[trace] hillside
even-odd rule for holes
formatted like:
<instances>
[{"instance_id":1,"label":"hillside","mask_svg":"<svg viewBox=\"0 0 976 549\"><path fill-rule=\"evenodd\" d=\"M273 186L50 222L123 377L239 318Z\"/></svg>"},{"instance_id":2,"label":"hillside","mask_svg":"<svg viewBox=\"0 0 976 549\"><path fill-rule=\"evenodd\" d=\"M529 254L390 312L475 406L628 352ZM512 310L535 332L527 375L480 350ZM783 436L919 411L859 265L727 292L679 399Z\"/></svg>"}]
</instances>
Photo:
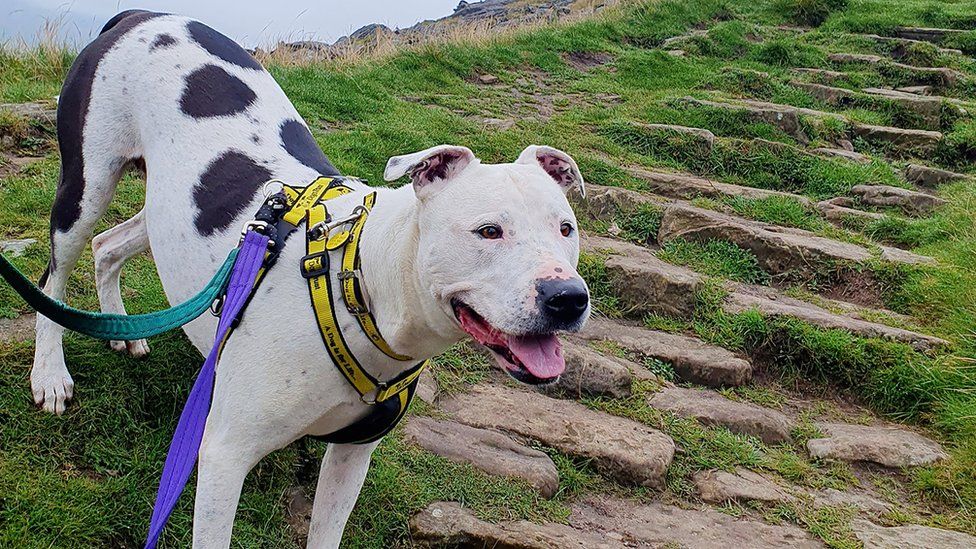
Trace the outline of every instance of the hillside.
<instances>
[{"instance_id":1,"label":"hillside","mask_svg":"<svg viewBox=\"0 0 976 549\"><path fill-rule=\"evenodd\" d=\"M599 310L583 333L565 338L568 371L558 386L537 392L508 380L479 352L464 343L438 359L406 421L381 444L346 533L346 547L907 547L976 547L976 149L976 30L976 6L964 0L663 0L622 2L590 17L467 42L451 40L356 60L270 62L269 68L311 127L316 140L341 172L379 181L387 157L443 143L464 144L486 162L511 162L528 143L550 144L574 155L588 183L587 199L574 204L584 232L581 267ZM0 289L0 547L140 547L169 439L201 359L180 332L156 337L143 361L115 354L98 341L67 334L64 351L77 384L73 403L62 418L38 412L30 400L33 316L7 286ZM29 52L0 51L0 246L25 271L37 277L47 262L48 218L58 173L51 103L74 56L51 45ZM235 547L304 547L322 444L302 441L265 458L247 478L235 526ZM148 253L125 266L123 292L129 312L148 312L166 305ZM130 174L99 230L121 223L140 209L144 184ZM69 284L69 300L77 307L97 309L90 252ZM173 516L162 547L189 547L192 493L187 492Z\"/></svg>"}]
</instances>

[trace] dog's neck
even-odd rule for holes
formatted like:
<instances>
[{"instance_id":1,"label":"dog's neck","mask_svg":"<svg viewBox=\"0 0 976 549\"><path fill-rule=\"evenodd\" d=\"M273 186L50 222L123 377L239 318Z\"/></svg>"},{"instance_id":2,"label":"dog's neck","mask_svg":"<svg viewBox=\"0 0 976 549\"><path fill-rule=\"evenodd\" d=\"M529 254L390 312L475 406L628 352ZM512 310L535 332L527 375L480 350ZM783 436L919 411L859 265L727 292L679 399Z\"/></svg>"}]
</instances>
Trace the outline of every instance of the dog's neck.
<instances>
[{"instance_id":1,"label":"dog's neck","mask_svg":"<svg viewBox=\"0 0 976 549\"><path fill-rule=\"evenodd\" d=\"M370 305L380 331L394 351L420 359L428 358L439 354L464 337L453 318L437 301L428 289L423 286L418 272L419 220L419 203L411 186L407 185L394 190L379 189L376 205L371 212L364 228L360 245L361 269L370 300Z\"/></svg>"}]
</instances>

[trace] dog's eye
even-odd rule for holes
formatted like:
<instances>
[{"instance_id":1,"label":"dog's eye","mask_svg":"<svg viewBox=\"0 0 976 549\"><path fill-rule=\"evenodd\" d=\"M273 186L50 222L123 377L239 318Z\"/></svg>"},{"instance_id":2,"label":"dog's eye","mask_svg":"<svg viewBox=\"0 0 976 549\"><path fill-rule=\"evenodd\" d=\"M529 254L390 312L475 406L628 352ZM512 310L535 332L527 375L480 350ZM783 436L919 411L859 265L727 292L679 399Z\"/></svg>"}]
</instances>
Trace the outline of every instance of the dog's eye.
<instances>
[{"instance_id":1,"label":"dog's eye","mask_svg":"<svg viewBox=\"0 0 976 549\"><path fill-rule=\"evenodd\" d=\"M568 237L572 234L574 229L572 225L568 222L564 222L561 226L560 231L563 237Z\"/></svg>"},{"instance_id":2,"label":"dog's eye","mask_svg":"<svg viewBox=\"0 0 976 549\"><path fill-rule=\"evenodd\" d=\"M474 231L483 238L488 239L498 239L502 237L502 230L499 226L495 225L486 225Z\"/></svg>"}]
</instances>

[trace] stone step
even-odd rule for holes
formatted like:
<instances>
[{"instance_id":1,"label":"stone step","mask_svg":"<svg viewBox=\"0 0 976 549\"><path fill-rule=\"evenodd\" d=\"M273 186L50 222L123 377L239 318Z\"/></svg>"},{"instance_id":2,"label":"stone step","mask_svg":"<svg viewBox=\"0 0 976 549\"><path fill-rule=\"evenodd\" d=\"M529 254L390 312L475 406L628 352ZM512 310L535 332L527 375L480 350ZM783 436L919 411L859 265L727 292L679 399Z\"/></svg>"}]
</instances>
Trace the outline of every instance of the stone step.
<instances>
[{"instance_id":1,"label":"stone step","mask_svg":"<svg viewBox=\"0 0 976 549\"><path fill-rule=\"evenodd\" d=\"M755 286L736 285L736 290L729 293L723 304L723 310L730 313L740 313L751 310L756 310L768 317L786 317L798 319L821 328L845 330L862 337L887 339L908 344L921 353L946 348L950 345L946 340L912 331L834 313L810 303L784 295L774 290Z\"/></svg>"},{"instance_id":2,"label":"stone step","mask_svg":"<svg viewBox=\"0 0 976 549\"><path fill-rule=\"evenodd\" d=\"M851 525L854 534L863 544L865 549L971 549L976 546L976 537L964 533L917 525L912 525L892 527L883 527L866 520L855 520Z\"/></svg>"},{"instance_id":3,"label":"stone step","mask_svg":"<svg viewBox=\"0 0 976 549\"><path fill-rule=\"evenodd\" d=\"M853 34L853 36L874 41L879 43L894 44L903 48L897 48L892 52L892 56L897 58L903 56L906 51L904 47L921 44L926 44L931 43L926 41L902 37L892 37L882 36L875 34ZM951 55L963 55L962 51L957 49L937 47L936 49L940 54Z\"/></svg>"},{"instance_id":4,"label":"stone step","mask_svg":"<svg viewBox=\"0 0 976 549\"><path fill-rule=\"evenodd\" d=\"M842 460L852 462L871 462L885 467L894 468L929 465L943 460L948 457L940 444L914 432L899 427L870 426L835 423L821 423L816 426L826 435L822 438L812 438L807 443L807 449L811 457Z\"/></svg>"},{"instance_id":5,"label":"stone step","mask_svg":"<svg viewBox=\"0 0 976 549\"><path fill-rule=\"evenodd\" d=\"M886 513L891 509L891 505L878 499L868 495L857 493L845 492L831 488L828 488L816 491L810 491L809 494L813 499L816 506L821 507L852 507L866 513L874 515L880 515Z\"/></svg>"},{"instance_id":6,"label":"stone step","mask_svg":"<svg viewBox=\"0 0 976 549\"><path fill-rule=\"evenodd\" d=\"M861 164L870 164L872 160L869 156L849 150L837 148L820 147L812 149L810 152L819 156L831 158L839 158Z\"/></svg>"},{"instance_id":7,"label":"stone step","mask_svg":"<svg viewBox=\"0 0 976 549\"><path fill-rule=\"evenodd\" d=\"M628 419L593 410L575 402L551 398L540 394L493 385L482 385L474 388L471 392L441 399L440 407L457 421L478 428L499 430L537 441L569 455L589 460L602 473L623 483L663 489L667 470L672 461L675 447L670 437L650 427Z\"/></svg>"},{"instance_id":8,"label":"stone step","mask_svg":"<svg viewBox=\"0 0 976 549\"><path fill-rule=\"evenodd\" d=\"M862 246L818 236L808 231L776 226L684 204L676 203L666 209L662 219L657 241L664 243L680 238L698 241L723 240L731 242L755 255L761 268L774 275L799 277L809 279L815 277L830 263L862 263L874 257L872 252ZM913 264L934 262L930 259L893 248L881 247L881 258L888 261Z\"/></svg>"},{"instance_id":9,"label":"stone step","mask_svg":"<svg viewBox=\"0 0 976 549\"><path fill-rule=\"evenodd\" d=\"M697 305L697 294L704 282L702 276L692 270L662 261L647 248L605 237L584 235L581 242L584 251L610 254L605 263L614 294L620 299L626 311L633 316L655 314L685 319L691 319ZM863 337L879 337L907 343L917 350L925 351L946 347L950 344L942 339L908 330L888 326L862 319L865 309L844 302L825 300L827 306L844 311L844 314L837 314L811 303L787 296L772 288L751 285L727 283L729 294L723 304L724 311L734 314L749 310L757 310L768 316L777 317L785 316L799 319L820 327L846 330ZM856 210L849 210L871 215L884 216ZM897 316L887 311L881 311L890 316Z\"/></svg>"},{"instance_id":10,"label":"stone step","mask_svg":"<svg viewBox=\"0 0 976 549\"><path fill-rule=\"evenodd\" d=\"M811 204L809 200L805 197L791 193L725 183L704 178L689 174L657 171L634 167L630 167L625 170L632 175L644 181L650 191L658 195L674 199L689 200L698 197L704 197L718 199L726 197L740 197L748 199L764 199L774 197L789 198L805 205Z\"/></svg>"},{"instance_id":11,"label":"stone step","mask_svg":"<svg viewBox=\"0 0 976 549\"><path fill-rule=\"evenodd\" d=\"M852 199L845 197L837 197L837 198L825 200L817 203L816 208L825 218L836 226L843 227L848 220L853 218L870 222L885 219L887 216L881 213L864 211L850 207L853 203Z\"/></svg>"},{"instance_id":12,"label":"stone step","mask_svg":"<svg viewBox=\"0 0 976 549\"><path fill-rule=\"evenodd\" d=\"M908 109L920 116L924 123L923 129L938 130L941 124L942 98L922 96L878 88L866 88L863 94L847 89L812 83L803 82L794 80L790 84L805 91L815 98L828 104L841 107L854 105L857 100L861 98L879 97Z\"/></svg>"},{"instance_id":13,"label":"stone step","mask_svg":"<svg viewBox=\"0 0 976 549\"><path fill-rule=\"evenodd\" d=\"M690 382L711 387L736 386L747 383L752 378L752 366L750 362L723 348L711 345L692 337L666 333L600 318L591 318L582 332L573 337L587 341L601 341L613 343L627 351L646 357L657 359L670 363L680 379Z\"/></svg>"},{"instance_id":14,"label":"stone step","mask_svg":"<svg viewBox=\"0 0 976 549\"><path fill-rule=\"evenodd\" d=\"M753 501L769 503L781 503L795 500L795 498L778 485L762 475L747 469L739 468L732 472L719 470L701 471L693 475L692 481L695 485L702 500L709 503L722 504L731 502L742 503Z\"/></svg>"},{"instance_id":15,"label":"stone step","mask_svg":"<svg viewBox=\"0 0 976 549\"><path fill-rule=\"evenodd\" d=\"M667 201L648 194L620 187L606 186L587 184L586 197L571 197L572 204L576 212L585 214L594 219L609 222L622 213L632 213L643 207L659 208Z\"/></svg>"},{"instance_id":16,"label":"stone step","mask_svg":"<svg viewBox=\"0 0 976 549\"><path fill-rule=\"evenodd\" d=\"M596 236L585 235L581 240L582 250L590 252L598 251L610 254L605 263L614 294L626 303L628 313L635 315L656 314L688 319L693 313L696 305L697 294L703 283L702 279L696 272L663 261L646 248L618 240Z\"/></svg>"},{"instance_id":17,"label":"stone step","mask_svg":"<svg viewBox=\"0 0 976 549\"><path fill-rule=\"evenodd\" d=\"M647 372L646 368L621 358L602 354L587 346L563 339L562 348L566 369L556 383L539 386L539 391L547 395L574 398L597 396L616 398L623 398L631 395L633 382L636 377L634 372ZM644 379L652 377L648 375Z\"/></svg>"},{"instance_id":18,"label":"stone step","mask_svg":"<svg viewBox=\"0 0 976 549\"><path fill-rule=\"evenodd\" d=\"M873 206L898 208L905 214L913 216L923 216L946 204L945 200L931 194L914 191L904 188L885 185L857 185L851 188L851 194L855 195L861 203Z\"/></svg>"},{"instance_id":19,"label":"stone step","mask_svg":"<svg viewBox=\"0 0 976 549\"><path fill-rule=\"evenodd\" d=\"M569 524L584 532L607 532L614 539L623 539L632 547L684 547L698 549L726 549L730 547L757 549L807 549L825 547L822 543L797 526L788 524L773 525L745 517L735 517L710 508L684 509L659 502L644 504L619 498L594 496L573 505Z\"/></svg>"},{"instance_id":20,"label":"stone step","mask_svg":"<svg viewBox=\"0 0 976 549\"><path fill-rule=\"evenodd\" d=\"M883 145L896 153L926 155L932 153L941 141L943 137L942 133L935 131L878 126L852 121L839 114L753 100L739 100L733 103L693 99L689 97L682 100L690 104L747 113L756 120L771 124L797 139L801 143L808 143L811 139L803 132L803 126L800 122L800 116L807 116L824 119L831 118L843 121L848 124L853 135Z\"/></svg>"},{"instance_id":21,"label":"stone step","mask_svg":"<svg viewBox=\"0 0 976 549\"><path fill-rule=\"evenodd\" d=\"M545 453L517 443L499 432L472 427L451 421L433 419L429 417L412 416L404 428L404 440L452 461L470 464L488 474L522 480L537 490L543 497L550 498L556 494L559 486L558 472L551 458Z\"/></svg>"},{"instance_id":22,"label":"stone step","mask_svg":"<svg viewBox=\"0 0 976 549\"><path fill-rule=\"evenodd\" d=\"M916 164L909 164L906 168L904 174L907 181L918 186L929 188L934 188L944 183L958 181L967 179L970 176L937 168Z\"/></svg>"},{"instance_id":23,"label":"stone step","mask_svg":"<svg viewBox=\"0 0 976 549\"><path fill-rule=\"evenodd\" d=\"M856 63L888 67L913 74L920 83L936 85L942 88L950 88L966 80L966 75L953 69L941 67L920 67L888 60L878 55L850 53L834 53L828 55L828 60L835 63L844 64Z\"/></svg>"},{"instance_id":24,"label":"stone step","mask_svg":"<svg viewBox=\"0 0 976 549\"><path fill-rule=\"evenodd\" d=\"M673 413L680 417L695 419L704 425L724 427L735 433L757 437L767 444L780 444L791 440L791 431L795 423L781 412L750 403L730 400L713 391L681 388L674 386L668 386L648 398L648 403L652 408Z\"/></svg>"},{"instance_id":25,"label":"stone step","mask_svg":"<svg viewBox=\"0 0 976 549\"><path fill-rule=\"evenodd\" d=\"M703 148L701 149L710 151L715 142L715 135L710 131L706 129L675 125L652 123L632 123L636 126L649 133L657 133L669 135L681 135L689 138Z\"/></svg>"},{"instance_id":26,"label":"stone step","mask_svg":"<svg viewBox=\"0 0 976 549\"><path fill-rule=\"evenodd\" d=\"M629 546L618 540L609 538L601 532L579 530L570 526L556 523L538 524L523 520L492 523L479 519L469 510L454 502L435 502L412 517L409 522L411 545L416 547L449 548L548 549L625 549Z\"/></svg>"},{"instance_id":27,"label":"stone step","mask_svg":"<svg viewBox=\"0 0 976 549\"><path fill-rule=\"evenodd\" d=\"M419 547L431 547L519 549L620 549L662 547L693 547L697 549L724 549L728 547L748 547L752 549L779 549L785 547L800 549L820 548L824 545L797 526L785 524L771 525L751 518L737 518L712 509L686 509L658 502L646 504L608 496L592 496L573 505L568 524L552 523L538 524L523 520L493 523L479 519L469 510L454 502L434 502L411 518L409 525L412 543Z\"/></svg>"},{"instance_id":28,"label":"stone step","mask_svg":"<svg viewBox=\"0 0 976 549\"><path fill-rule=\"evenodd\" d=\"M964 33L967 31L955 29L917 27L899 27L893 30L894 37L929 42L938 44L944 41L947 37Z\"/></svg>"}]
</instances>

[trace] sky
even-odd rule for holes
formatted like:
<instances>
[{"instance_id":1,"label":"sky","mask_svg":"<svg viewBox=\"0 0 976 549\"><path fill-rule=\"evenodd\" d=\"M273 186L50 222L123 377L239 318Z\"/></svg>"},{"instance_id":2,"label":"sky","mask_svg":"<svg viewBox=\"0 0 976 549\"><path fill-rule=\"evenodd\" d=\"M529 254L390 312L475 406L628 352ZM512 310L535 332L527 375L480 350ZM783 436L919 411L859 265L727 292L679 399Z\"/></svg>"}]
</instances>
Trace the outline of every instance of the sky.
<instances>
[{"instance_id":1,"label":"sky","mask_svg":"<svg viewBox=\"0 0 976 549\"><path fill-rule=\"evenodd\" d=\"M426 19L435 19L449 15L457 4L457 0L179 0L0 0L0 43L36 42L39 30L46 21L61 21L61 38L82 46L90 41L109 18L119 11L135 8L181 14L196 18L248 47L273 45L279 41L316 40L331 42L369 23L382 23L391 28L404 28Z\"/></svg>"}]
</instances>

